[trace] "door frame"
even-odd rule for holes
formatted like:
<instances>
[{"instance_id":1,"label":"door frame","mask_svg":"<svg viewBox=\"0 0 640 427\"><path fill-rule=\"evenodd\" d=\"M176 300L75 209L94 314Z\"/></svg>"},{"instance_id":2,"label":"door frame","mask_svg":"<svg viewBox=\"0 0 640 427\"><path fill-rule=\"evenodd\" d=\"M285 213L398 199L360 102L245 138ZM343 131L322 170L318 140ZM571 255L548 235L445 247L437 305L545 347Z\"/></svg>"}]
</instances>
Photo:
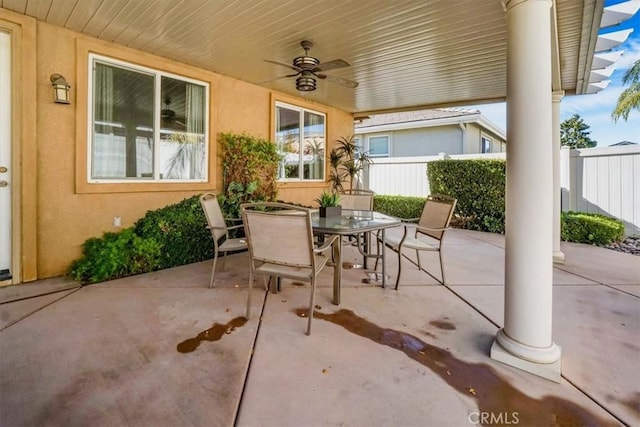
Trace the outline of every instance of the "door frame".
<instances>
[{"instance_id":1,"label":"door frame","mask_svg":"<svg viewBox=\"0 0 640 427\"><path fill-rule=\"evenodd\" d=\"M0 9L0 28L11 35L11 121L12 125L11 140L12 194L12 244L11 279L0 283L0 286L37 280L37 130L35 125L37 116L37 40L36 35L37 21L33 18Z\"/></svg>"}]
</instances>

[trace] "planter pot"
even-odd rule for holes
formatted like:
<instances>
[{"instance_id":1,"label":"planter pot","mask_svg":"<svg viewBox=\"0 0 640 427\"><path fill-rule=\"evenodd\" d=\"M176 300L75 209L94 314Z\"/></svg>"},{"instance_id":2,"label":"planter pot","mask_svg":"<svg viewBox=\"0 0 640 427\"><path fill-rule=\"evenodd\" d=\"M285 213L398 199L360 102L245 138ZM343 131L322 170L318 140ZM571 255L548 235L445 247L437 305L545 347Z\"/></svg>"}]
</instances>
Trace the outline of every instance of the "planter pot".
<instances>
[{"instance_id":1,"label":"planter pot","mask_svg":"<svg viewBox=\"0 0 640 427\"><path fill-rule=\"evenodd\" d=\"M341 216L342 208L342 206L335 206L333 207L320 207L319 209L319 213L320 217L336 217Z\"/></svg>"}]
</instances>

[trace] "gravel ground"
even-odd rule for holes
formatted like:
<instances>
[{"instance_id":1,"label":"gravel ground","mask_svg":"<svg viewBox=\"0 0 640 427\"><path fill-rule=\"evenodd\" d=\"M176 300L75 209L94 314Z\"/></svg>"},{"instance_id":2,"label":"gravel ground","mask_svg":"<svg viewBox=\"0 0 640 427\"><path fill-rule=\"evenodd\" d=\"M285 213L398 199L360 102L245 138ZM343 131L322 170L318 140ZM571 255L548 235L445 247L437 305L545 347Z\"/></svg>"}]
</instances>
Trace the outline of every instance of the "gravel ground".
<instances>
[{"instance_id":1,"label":"gravel ground","mask_svg":"<svg viewBox=\"0 0 640 427\"><path fill-rule=\"evenodd\" d=\"M621 252L632 254L640 257L640 236L631 236L627 237L621 242L603 246L603 247Z\"/></svg>"}]
</instances>

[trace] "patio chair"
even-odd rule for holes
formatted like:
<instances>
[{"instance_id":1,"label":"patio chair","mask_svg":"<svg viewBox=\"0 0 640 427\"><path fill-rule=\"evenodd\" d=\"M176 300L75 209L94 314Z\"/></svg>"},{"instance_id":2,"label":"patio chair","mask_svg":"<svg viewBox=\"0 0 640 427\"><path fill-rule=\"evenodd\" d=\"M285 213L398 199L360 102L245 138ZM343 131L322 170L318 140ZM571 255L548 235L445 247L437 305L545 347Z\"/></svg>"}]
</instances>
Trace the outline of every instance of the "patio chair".
<instances>
[{"instance_id":1,"label":"patio chair","mask_svg":"<svg viewBox=\"0 0 640 427\"><path fill-rule=\"evenodd\" d=\"M393 250L398 253L398 273L395 287L397 291L401 273L402 249L412 249L416 251L418 269L422 270L420 259L420 251L438 252L439 257L442 281L424 269L427 274L443 285L445 284L445 273L442 261L442 244L445 234L448 229L458 199L443 195L428 195L421 216L413 219L403 220L404 226L403 236L386 234L383 243ZM383 242L378 237L378 245Z\"/></svg>"},{"instance_id":2,"label":"patio chair","mask_svg":"<svg viewBox=\"0 0 640 427\"><path fill-rule=\"evenodd\" d=\"M251 309L251 298L254 276L257 274L279 279L283 278L311 282L311 291L306 335L310 335L314 306L315 290L318 274L331 258L327 252L332 246L338 236L329 236L320 247L315 247L314 243L310 210L296 206L281 203L263 202L242 204L241 209L250 255L250 269L249 286L246 317L250 319Z\"/></svg>"},{"instance_id":3,"label":"patio chair","mask_svg":"<svg viewBox=\"0 0 640 427\"><path fill-rule=\"evenodd\" d=\"M373 211L374 192L369 190L359 189L349 189L341 191L339 195L340 197L339 202L343 209L370 211ZM365 252L368 252L368 248L370 239L370 233L363 233L363 243ZM359 237L358 235L350 235L346 238L354 245L360 244ZM363 259L363 264L366 269L366 256ZM354 238L356 238L356 242L352 242Z\"/></svg>"},{"instance_id":4,"label":"patio chair","mask_svg":"<svg viewBox=\"0 0 640 427\"><path fill-rule=\"evenodd\" d=\"M343 209L364 210L371 211L373 208L374 192L369 190L359 189L353 189L349 190L344 190L339 194L340 198L339 202Z\"/></svg>"},{"instance_id":5,"label":"patio chair","mask_svg":"<svg viewBox=\"0 0 640 427\"><path fill-rule=\"evenodd\" d=\"M214 254L212 270L210 279L209 288L213 288L217 260L221 251L223 255L222 264L223 270L227 253L235 251L247 250L246 238L230 238L229 231L235 229L241 229L243 224L231 226L227 226L215 194L209 192L201 195L199 199L208 223L207 227L211 232L214 244Z\"/></svg>"}]
</instances>

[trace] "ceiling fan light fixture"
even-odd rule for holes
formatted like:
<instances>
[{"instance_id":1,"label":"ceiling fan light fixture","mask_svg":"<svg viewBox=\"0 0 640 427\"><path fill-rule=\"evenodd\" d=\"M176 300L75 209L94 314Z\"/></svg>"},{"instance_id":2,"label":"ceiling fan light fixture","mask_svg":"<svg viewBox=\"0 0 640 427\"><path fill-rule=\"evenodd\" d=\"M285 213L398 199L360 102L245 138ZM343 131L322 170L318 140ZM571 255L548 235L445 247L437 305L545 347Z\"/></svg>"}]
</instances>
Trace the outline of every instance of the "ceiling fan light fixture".
<instances>
[{"instance_id":1,"label":"ceiling fan light fixture","mask_svg":"<svg viewBox=\"0 0 640 427\"><path fill-rule=\"evenodd\" d=\"M322 62L318 59L309 55L309 51L313 46L313 42L304 39L300 44L306 54L294 58L291 65L278 61L265 59L264 61L292 69L295 73L265 81L264 83L283 78L296 77L296 90L304 92L308 92L316 90L317 79L325 80L350 88L354 88L358 86L358 82L353 81L342 78L327 75L323 73L319 74L321 72L351 66L348 62L342 59L335 59L330 61Z\"/></svg>"},{"instance_id":2,"label":"ceiling fan light fixture","mask_svg":"<svg viewBox=\"0 0 640 427\"><path fill-rule=\"evenodd\" d=\"M293 63L294 66L297 67L304 69L312 69L318 65L320 64L320 62L317 58L306 56L302 56L294 58Z\"/></svg>"},{"instance_id":3,"label":"ceiling fan light fixture","mask_svg":"<svg viewBox=\"0 0 640 427\"><path fill-rule=\"evenodd\" d=\"M303 92L314 91L316 88L316 79L312 77L301 76L296 79L296 89L299 91L305 91Z\"/></svg>"}]
</instances>

